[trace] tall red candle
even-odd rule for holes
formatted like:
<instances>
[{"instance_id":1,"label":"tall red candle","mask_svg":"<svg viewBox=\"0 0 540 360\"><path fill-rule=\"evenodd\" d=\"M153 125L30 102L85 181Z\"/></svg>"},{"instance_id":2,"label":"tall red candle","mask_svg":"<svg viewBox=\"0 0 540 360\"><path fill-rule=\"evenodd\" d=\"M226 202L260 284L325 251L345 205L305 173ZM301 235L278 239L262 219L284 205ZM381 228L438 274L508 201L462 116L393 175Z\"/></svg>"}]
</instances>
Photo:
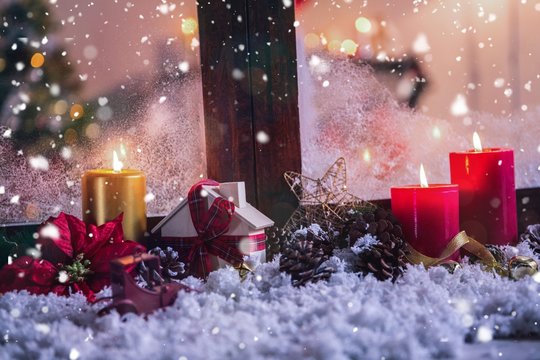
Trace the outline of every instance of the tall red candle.
<instances>
[{"instance_id":1,"label":"tall red candle","mask_svg":"<svg viewBox=\"0 0 540 360\"><path fill-rule=\"evenodd\" d=\"M405 240L416 250L424 255L435 258L439 257L452 239L459 233L459 194L457 185L435 184L430 184L427 188L420 185L411 185L391 188L391 201L392 211L401 224ZM456 260L460 259L457 251L449 259Z\"/></svg>"},{"instance_id":2,"label":"tall red candle","mask_svg":"<svg viewBox=\"0 0 540 360\"><path fill-rule=\"evenodd\" d=\"M517 241L517 211L514 170L514 157L512 149L502 148L481 149L481 145L474 146L480 149L450 153L450 160L451 182L459 185L460 201L460 217L461 229L466 231L468 235L485 244L508 245L515 245Z\"/></svg>"}]
</instances>

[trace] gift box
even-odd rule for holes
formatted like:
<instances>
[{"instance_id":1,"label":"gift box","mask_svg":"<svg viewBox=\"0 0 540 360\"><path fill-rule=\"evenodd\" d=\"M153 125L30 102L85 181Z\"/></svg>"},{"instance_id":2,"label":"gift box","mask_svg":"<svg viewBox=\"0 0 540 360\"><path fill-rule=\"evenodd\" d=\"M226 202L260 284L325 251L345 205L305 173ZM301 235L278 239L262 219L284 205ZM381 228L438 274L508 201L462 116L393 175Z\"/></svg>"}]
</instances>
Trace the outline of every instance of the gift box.
<instances>
[{"instance_id":1,"label":"gift box","mask_svg":"<svg viewBox=\"0 0 540 360\"><path fill-rule=\"evenodd\" d=\"M169 246L178 251L183 262L187 264L192 274L204 278L212 271L229 264L236 267L241 266L248 257L250 267L255 266L266 259L265 243L266 239L265 229L272 226L274 222L246 201L245 188L245 182L218 183L212 180L202 180L191 188L187 197L151 231L155 234L161 232L160 247Z\"/></svg>"}]
</instances>

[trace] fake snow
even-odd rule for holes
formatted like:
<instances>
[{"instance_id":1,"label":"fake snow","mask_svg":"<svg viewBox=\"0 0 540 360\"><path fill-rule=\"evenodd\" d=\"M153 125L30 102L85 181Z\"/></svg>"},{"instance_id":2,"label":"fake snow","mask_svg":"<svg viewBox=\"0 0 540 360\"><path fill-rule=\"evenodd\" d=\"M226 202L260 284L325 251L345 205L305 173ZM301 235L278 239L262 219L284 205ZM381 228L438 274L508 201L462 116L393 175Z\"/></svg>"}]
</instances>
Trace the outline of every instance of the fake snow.
<instances>
[{"instance_id":1,"label":"fake snow","mask_svg":"<svg viewBox=\"0 0 540 360\"><path fill-rule=\"evenodd\" d=\"M320 178L337 158L342 156L347 160L348 182L348 191L367 200L389 198L391 186L419 183L418 172L420 164L424 163L429 183L450 183L448 156L449 152L471 150L473 132L478 131L485 147L510 147L514 149L517 188L540 187L540 159L538 155L540 132L537 122L540 115L540 107L527 107L511 116L476 113L470 110L465 96L460 93L449 107L449 119L441 119L427 116L398 104L388 89L378 81L370 67L359 64L357 60L350 60L324 53L305 54L300 35L297 45L299 66L298 75L300 92L299 101L302 154L302 170L305 176ZM325 88L324 78L333 79Z\"/></svg>"},{"instance_id":2,"label":"fake snow","mask_svg":"<svg viewBox=\"0 0 540 360\"><path fill-rule=\"evenodd\" d=\"M395 283L378 281L370 275L364 278L339 270L327 281L296 288L291 286L289 276L279 272L279 259L261 265L242 282L236 270L227 268L211 273L206 283L191 277L184 281L200 292L180 293L174 305L145 318L129 314L122 319L115 312L100 318L95 314L103 305L86 303L84 297L77 294L67 298L54 295L34 296L27 293L8 293L0 297L0 330L3 340L0 358L69 358L73 353L84 359L126 358L249 359L407 359L452 358L463 356L466 351L465 339L488 342L493 338L528 336L540 337L540 312L538 303L540 284L530 277L515 282L481 270L480 266L465 264L452 275L440 267L427 270L419 266L409 267L405 275ZM329 262L338 264L342 261L334 257ZM520 248L520 253L529 253Z\"/></svg>"},{"instance_id":3,"label":"fake snow","mask_svg":"<svg viewBox=\"0 0 540 360\"><path fill-rule=\"evenodd\" d=\"M24 157L14 146L13 139L7 136L0 137L0 181L4 190L0 195L0 223L27 221L42 221L62 211L82 217L80 179L84 171L97 168L111 168L113 150L120 150L121 160L127 167L144 171L147 178L147 210L149 215L165 215L179 203L179 199L187 193L191 185L197 181L206 170L204 141L200 109L202 98L199 74L193 73L184 77L181 81L175 81L149 95L147 101L129 106L121 102L126 100L99 97L96 102L99 107L98 116L104 108L110 113L115 108L129 107L132 115L124 117L115 113L115 121L102 120L99 125L102 136L59 149L58 154L45 156L41 154ZM10 129L0 126L0 134L9 133Z\"/></svg>"},{"instance_id":4,"label":"fake snow","mask_svg":"<svg viewBox=\"0 0 540 360\"><path fill-rule=\"evenodd\" d=\"M379 242L375 235L368 234L358 239L352 247L351 245L351 250L354 254L358 255L364 251L369 250L372 246L378 244Z\"/></svg>"}]
</instances>

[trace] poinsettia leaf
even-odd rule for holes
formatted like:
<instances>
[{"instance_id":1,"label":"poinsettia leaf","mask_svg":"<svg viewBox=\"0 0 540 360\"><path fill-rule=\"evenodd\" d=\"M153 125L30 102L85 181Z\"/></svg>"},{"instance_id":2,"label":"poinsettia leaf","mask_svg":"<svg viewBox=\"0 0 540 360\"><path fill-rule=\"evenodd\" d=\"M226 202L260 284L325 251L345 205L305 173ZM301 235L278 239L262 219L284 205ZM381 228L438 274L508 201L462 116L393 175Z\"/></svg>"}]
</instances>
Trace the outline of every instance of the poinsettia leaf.
<instances>
[{"instance_id":1,"label":"poinsettia leaf","mask_svg":"<svg viewBox=\"0 0 540 360\"><path fill-rule=\"evenodd\" d=\"M44 260L37 260L28 256L24 256L16 259L12 264L5 265L0 271L0 293L17 290L26 290L34 294L46 294L52 291L60 295L65 293L66 286L57 282L58 269L51 262Z\"/></svg>"},{"instance_id":2,"label":"poinsettia leaf","mask_svg":"<svg viewBox=\"0 0 540 360\"><path fill-rule=\"evenodd\" d=\"M93 258L96 253L100 252L102 247L112 243L120 243L124 240L124 236L122 224L123 218L123 214L120 214L114 219L99 226L96 226L92 224L88 224L86 230L88 234L83 244L79 244L81 249L76 251L83 252L86 258Z\"/></svg>"},{"instance_id":3,"label":"poinsettia leaf","mask_svg":"<svg viewBox=\"0 0 540 360\"><path fill-rule=\"evenodd\" d=\"M50 217L38 230L39 237L37 243L41 245L41 250L43 258L54 263L62 263L73 257L72 234L71 223L75 221L82 222L78 219L62 212L56 217Z\"/></svg>"}]
</instances>

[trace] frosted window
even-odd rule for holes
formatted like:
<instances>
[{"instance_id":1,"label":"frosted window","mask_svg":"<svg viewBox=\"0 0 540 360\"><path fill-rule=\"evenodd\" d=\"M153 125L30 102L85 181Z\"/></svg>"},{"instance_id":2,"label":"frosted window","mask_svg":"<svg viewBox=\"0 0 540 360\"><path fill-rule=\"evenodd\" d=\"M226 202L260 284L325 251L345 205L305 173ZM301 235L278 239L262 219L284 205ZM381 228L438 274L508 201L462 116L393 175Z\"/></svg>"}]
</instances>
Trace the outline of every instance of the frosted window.
<instances>
[{"instance_id":1,"label":"frosted window","mask_svg":"<svg viewBox=\"0 0 540 360\"><path fill-rule=\"evenodd\" d=\"M347 158L350 191L367 199L389 198L389 186L418 182L418 167L423 162L431 182L449 182L448 152L472 148L472 133L478 130L484 144L491 147L510 146L515 150L517 187L540 186L540 127L538 121L540 100L537 95L540 79L537 60L540 46L534 35L540 20L540 6L534 2L504 1L446 2L424 1L314 1L297 1L297 36L299 60L299 82L303 170L307 175L320 176L338 156Z\"/></svg>"},{"instance_id":2,"label":"frosted window","mask_svg":"<svg viewBox=\"0 0 540 360\"><path fill-rule=\"evenodd\" d=\"M165 214L175 206L188 189L206 170L202 116L202 94L199 70L199 43L195 1L176 2L152 1L10 1L0 3L0 223L41 220L62 211L80 216L80 176L86 169L111 167L113 149L120 153L126 166L146 171L148 186L147 205L149 215Z\"/></svg>"}]
</instances>

